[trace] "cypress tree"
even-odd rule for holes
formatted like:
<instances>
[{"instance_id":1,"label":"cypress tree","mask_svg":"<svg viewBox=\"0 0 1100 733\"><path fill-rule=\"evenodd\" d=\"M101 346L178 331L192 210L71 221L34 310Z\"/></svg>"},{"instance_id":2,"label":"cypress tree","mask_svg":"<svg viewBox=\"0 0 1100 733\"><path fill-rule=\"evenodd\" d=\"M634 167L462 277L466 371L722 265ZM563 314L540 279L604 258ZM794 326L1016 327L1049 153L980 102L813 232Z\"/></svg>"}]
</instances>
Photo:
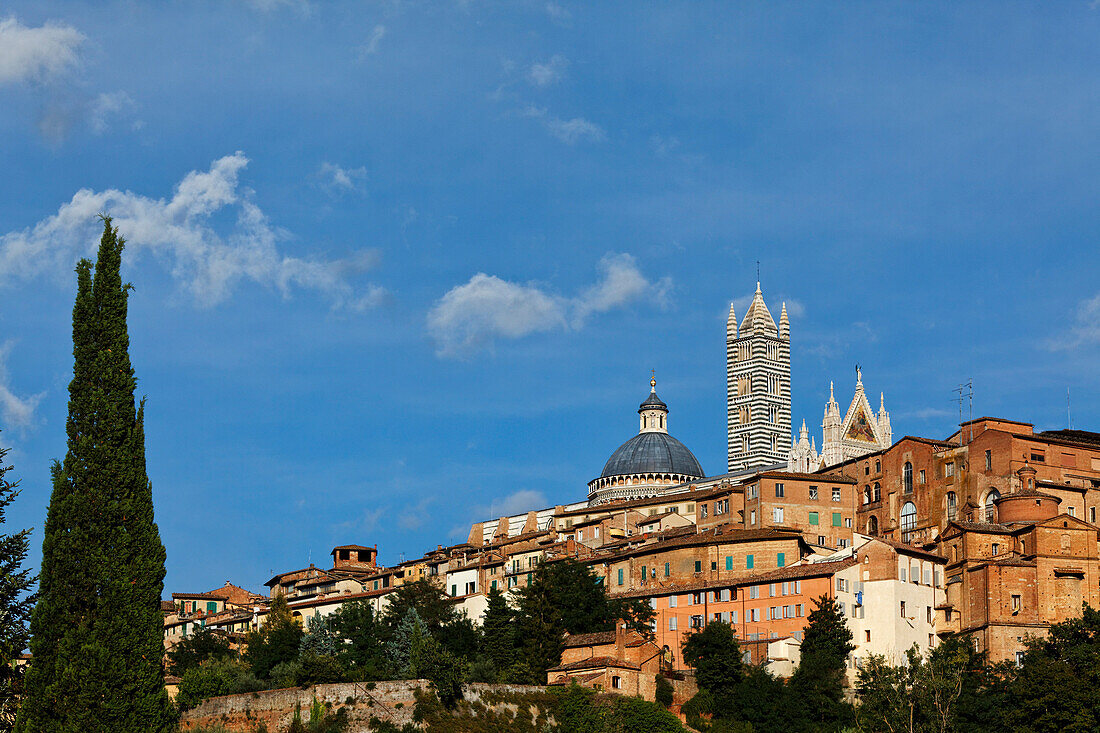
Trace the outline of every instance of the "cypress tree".
<instances>
[{"instance_id":1,"label":"cypress tree","mask_svg":"<svg viewBox=\"0 0 1100 733\"><path fill-rule=\"evenodd\" d=\"M175 725L173 707L164 688L162 599L165 553L153 515L152 492L146 470L143 421L144 403L134 404L136 381L128 354L127 307L129 285L122 284L120 269L124 241L106 216L95 268L86 259L77 264L77 293L73 313L74 376L70 386L67 454L52 470L53 488L45 526L39 596L31 621L32 663L27 673L25 698L17 728L28 733L65 731L134 733L168 731Z\"/></svg>"},{"instance_id":2,"label":"cypress tree","mask_svg":"<svg viewBox=\"0 0 1100 733\"><path fill-rule=\"evenodd\" d=\"M18 702L22 689L22 670L13 662L25 650L29 637L27 625L34 602L30 592L35 582L28 569L21 568L28 552L30 530L23 530L12 534L0 534L0 731L10 731L14 725ZM20 493L16 481L9 481L5 475L12 467L5 465L7 449L0 447L0 526L5 523L7 509Z\"/></svg>"}]
</instances>

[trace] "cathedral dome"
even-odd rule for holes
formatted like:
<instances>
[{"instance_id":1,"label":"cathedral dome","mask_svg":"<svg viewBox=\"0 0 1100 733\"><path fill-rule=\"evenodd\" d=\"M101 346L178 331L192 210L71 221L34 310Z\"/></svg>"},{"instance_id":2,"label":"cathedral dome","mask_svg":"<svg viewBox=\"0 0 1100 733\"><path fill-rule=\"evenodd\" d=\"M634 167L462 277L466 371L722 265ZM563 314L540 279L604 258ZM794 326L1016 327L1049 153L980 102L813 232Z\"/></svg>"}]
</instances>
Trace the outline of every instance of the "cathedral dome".
<instances>
[{"instance_id":1,"label":"cathedral dome","mask_svg":"<svg viewBox=\"0 0 1100 733\"><path fill-rule=\"evenodd\" d=\"M600 478L615 476L656 473L663 474L673 474L693 478L700 478L705 475L698 461L691 451L681 442L667 433L659 432L642 432L629 439L614 452L604 466Z\"/></svg>"},{"instance_id":2,"label":"cathedral dome","mask_svg":"<svg viewBox=\"0 0 1100 733\"><path fill-rule=\"evenodd\" d=\"M658 495L667 489L705 476L697 459L686 446L667 432L668 407L656 394L656 378L650 380L651 392L639 407L639 433L617 448L606 463L599 477L589 482L589 504L593 505L615 500L632 499Z\"/></svg>"}]
</instances>

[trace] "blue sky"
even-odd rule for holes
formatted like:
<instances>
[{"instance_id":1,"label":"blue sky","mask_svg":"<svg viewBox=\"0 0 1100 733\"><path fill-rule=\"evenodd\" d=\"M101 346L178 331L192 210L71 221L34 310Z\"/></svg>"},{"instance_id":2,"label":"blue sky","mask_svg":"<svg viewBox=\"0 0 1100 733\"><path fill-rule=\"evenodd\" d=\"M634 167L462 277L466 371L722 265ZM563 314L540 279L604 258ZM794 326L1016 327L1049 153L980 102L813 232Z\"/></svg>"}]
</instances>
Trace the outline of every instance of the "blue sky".
<instances>
[{"instance_id":1,"label":"blue sky","mask_svg":"<svg viewBox=\"0 0 1100 733\"><path fill-rule=\"evenodd\" d=\"M724 318L731 299L743 305L755 287L757 259L768 304L791 312L794 415L817 434L830 379L846 403L860 362L869 393L885 392L896 435L948 436L959 418L952 389L973 377L974 411L1034 422L1039 430L1066 427L1068 388L1075 427L1100 430L1100 249L1100 10L1095 3L811 3L328 2L0 3L0 436L25 490L8 521L41 530L49 491L48 464L63 455L74 261L95 245L97 211L111 211L129 242L132 356L147 404L148 462L168 563L167 592L207 590L228 580L256 589L274 572L324 562L335 543L377 544L387 564L465 538L470 523L489 512L578 501L613 449L636 431L636 410L655 368L674 434L692 448L708 473L725 470Z\"/></svg>"}]
</instances>

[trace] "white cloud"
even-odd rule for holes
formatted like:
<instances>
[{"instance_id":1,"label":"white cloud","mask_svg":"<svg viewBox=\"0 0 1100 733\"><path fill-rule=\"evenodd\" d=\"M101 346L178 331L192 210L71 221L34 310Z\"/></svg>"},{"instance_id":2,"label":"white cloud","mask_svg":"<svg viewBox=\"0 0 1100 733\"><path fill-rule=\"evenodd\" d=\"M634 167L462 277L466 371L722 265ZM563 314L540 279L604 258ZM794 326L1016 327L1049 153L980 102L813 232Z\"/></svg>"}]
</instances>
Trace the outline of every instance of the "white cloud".
<instances>
[{"instance_id":1,"label":"white cloud","mask_svg":"<svg viewBox=\"0 0 1100 733\"><path fill-rule=\"evenodd\" d=\"M671 284L670 278L662 278L658 283L653 283L646 279L639 270L633 257L625 253L605 255L598 264L603 276L598 282L587 289L574 301L573 316L572 321L574 328L580 328L588 316L594 313L602 313L643 298L648 293L657 304L663 306Z\"/></svg>"},{"instance_id":2,"label":"white cloud","mask_svg":"<svg viewBox=\"0 0 1100 733\"><path fill-rule=\"evenodd\" d=\"M20 398L12 391L6 367L7 357L13 345L11 341L0 343L0 422L0 428L15 428L24 431L35 423L35 412L45 393Z\"/></svg>"},{"instance_id":3,"label":"white cloud","mask_svg":"<svg viewBox=\"0 0 1100 733\"><path fill-rule=\"evenodd\" d=\"M67 73L79 63L78 49L86 37L72 26L48 22L42 26L33 28L22 25L15 17L0 19L0 85L7 83L34 82L42 83Z\"/></svg>"},{"instance_id":4,"label":"white cloud","mask_svg":"<svg viewBox=\"0 0 1100 733\"><path fill-rule=\"evenodd\" d=\"M1060 344L1064 347L1071 347L1086 344L1100 344L1100 293L1080 302L1077 309L1076 322L1072 330L1072 337L1068 343Z\"/></svg>"},{"instance_id":5,"label":"white cloud","mask_svg":"<svg viewBox=\"0 0 1100 733\"><path fill-rule=\"evenodd\" d=\"M564 24L571 20L572 16L569 10L556 2L548 2L545 7L547 13L553 21Z\"/></svg>"},{"instance_id":6,"label":"white cloud","mask_svg":"<svg viewBox=\"0 0 1100 733\"><path fill-rule=\"evenodd\" d=\"M515 515L548 507L546 496L540 491L528 489L520 489L502 498L493 501L488 509L494 519L504 516Z\"/></svg>"},{"instance_id":7,"label":"white cloud","mask_svg":"<svg viewBox=\"0 0 1100 733\"><path fill-rule=\"evenodd\" d=\"M278 10L284 7L297 10L304 15L309 15L311 11L311 6L309 0L245 0L247 4L260 11L268 12Z\"/></svg>"},{"instance_id":8,"label":"white cloud","mask_svg":"<svg viewBox=\"0 0 1100 733\"><path fill-rule=\"evenodd\" d=\"M587 140L595 142L602 141L606 136L602 127L581 117L577 117L570 120L564 120L549 114L546 109L529 105L520 111L523 116L541 120L546 128L553 136L566 143L571 145L582 140Z\"/></svg>"},{"instance_id":9,"label":"white cloud","mask_svg":"<svg viewBox=\"0 0 1100 733\"><path fill-rule=\"evenodd\" d=\"M534 286L513 283L479 272L470 281L447 292L428 314L428 331L437 343L437 353L442 356L455 356L475 350L491 342L495 337L518 338L536 332L565 327L565 308L561 299L543 292Z\"/></svg>"},{"instance_id":10,"label":"white cloud","mask_svg":"<svg viewBox=\"0 0 1100 733\"><path fill-rule=\"evenodd\" d=\"M134 110L136 105L133 99L124 91L118 91L111 93L101 93L89 104L89 120L93 130L97 134L103 134L108 130L111 118L123 115ZM138 122L134 124L140 125L142 123Z\"/></svg>"},{"instance_id":11,"label":"white cloud","mask_svg":"<svg viewBox=\"0 0 1100 733\"><path fill-rule=\"evenodd\" d=\"M534 333L555 330L581 329L589 315L606 312L647 297L662 305L672 282L666 277L655 283L647 280L638 269L633 257L628 254L608 254L600 261L601 278L577 296L570 298L547 292L535 284L520 284L482 273L476 274L466 283L450 290L432 308L427 317L428 333L436 343L438 356L461 357L492 344L498 338L517 339Z\"/></svg>"},{"instance_id":12,"label":"white cloud","mask_svg":"<svg viewBox=\"0 0 1100 733\"><path fill-rule=\"evenodd\" d=\"M571 145L581 140L600 141L606 137L602 128L598 125L582 118L578 117L570 120L564 120L553 118L547 119L547 127L554 136L566 143Z\"/></svg>"},{"instance_id":13,"label":"white cloud","mask_svg":"<svg viewBox=\"0 0 1100 733\"><path fill-rule=\"evenodd\" d=\"M556 83L562 78L565 69L568 65L567 59L560 55L554 55L550 60L544 63L536 63L531 66L527 75L528 80L531 84L542 87Z\"/></svg>"},{"instance_id":14,"label":"white cloud","mask_svg":"<svg viewBox=\"0 0 1100 733\"><path fill-rule=\"evenodd\" d=\"M359 46L358 51L359 59L362 60L367 56L375 54L378 50L380 42L385 36L387 31L384 25L379 24L374 27L364 43Z\"/></svg>"},{"instance_id":15,"label":"white cloud","mask_svg":"<svg viewBox=\"0 0 1100 733\"><path fill-rule=\"evenodd\" d=\"M101 229L96 215L109 213L134 254L149 252L168 264L172 274L192 294L200 306L211 306L225 300L241 281L250 281L278 289L287 298L295 287L314 290L326 295L335 308L362 310L379 303L386 291L374 285L357 292L348 278L374 266L378 254L370 250L342 260L303 259L282 254L276 245L290 234L272 225L246 188L239 187L238 176L249 160L240 152L215 160L208 171L190 171L177 185L170 199L152 198L128 191L80 189L57 213L24 230L0 235L0 283L52 273L59 275L70 272L76 258L93 253ZM214 225L232 218L235 213L235 223Z\"/></svg>"},{"instance_id":16,"label":"white cloud","mask_svg":"<svg viewBox=\"0 0 1100 733\"><path fill-rule=\"evenodd\" d=\"M365 179L367 172L365 167L349 168L344 168L338 165L326 161L321 164L317 174L325 186L336 191L347 192L357 190L358 186L356 182Z\"/></svg>"}]
</instances>

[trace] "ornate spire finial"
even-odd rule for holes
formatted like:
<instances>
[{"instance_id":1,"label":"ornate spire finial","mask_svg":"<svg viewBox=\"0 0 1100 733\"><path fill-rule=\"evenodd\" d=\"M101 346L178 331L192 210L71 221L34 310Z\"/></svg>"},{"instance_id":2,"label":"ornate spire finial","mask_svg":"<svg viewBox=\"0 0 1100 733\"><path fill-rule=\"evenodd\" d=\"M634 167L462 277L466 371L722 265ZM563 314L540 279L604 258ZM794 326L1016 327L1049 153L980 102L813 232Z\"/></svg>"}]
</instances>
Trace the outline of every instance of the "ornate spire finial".
<instances>
[{"instance_id":1,"label":"ornate spire finial","mask_svg":"<svg viewBox=\"0 0 1100 733\"><path fill-rule=\"evenodd\" d=\"M859 364L857 364L856 367L857 384L857 388L861 387L862 383L861 368Z\"/></svg>"},{"instance_id":2,"label":"ornate spire finial","mask_svg":"<svg viewBox=\"0 0 1100 733\"><path fill-rule=\"evenodd\" d=\"M832 380L830 382L830 402L834 401L834 384Z\"/></svg>"},{"instance_id":3,"label":"ornate spire finial","mask_svg":"<svg viewBox=\"0 0 1100 733\"><path fill-rule=\"evenodd\" d=\"M651 388L651 392L655 393L656 380L655 379L655 370L651 370L651 382L650 380Z\"/></svg>"}]
</instances>

